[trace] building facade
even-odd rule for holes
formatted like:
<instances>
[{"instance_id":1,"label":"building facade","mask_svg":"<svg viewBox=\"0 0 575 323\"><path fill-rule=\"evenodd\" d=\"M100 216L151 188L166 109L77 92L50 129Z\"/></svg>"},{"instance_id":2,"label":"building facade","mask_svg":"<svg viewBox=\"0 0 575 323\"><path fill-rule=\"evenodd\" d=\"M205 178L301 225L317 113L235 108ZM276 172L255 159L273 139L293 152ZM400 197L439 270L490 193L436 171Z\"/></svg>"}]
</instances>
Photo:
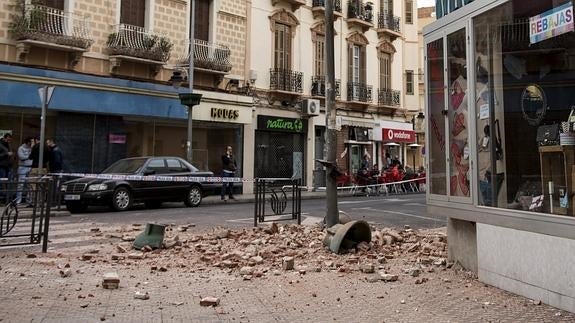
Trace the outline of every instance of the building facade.
<instances>
[{"instance_id":1,"label":"building facade","mask_svg":"<svg viewBox=\"0 0 575 323\"><path fill-rule=\"evenodd\" d=\"M477 0L471 1L437 1L439 19L424 29L425 54L428 185L427 201L430 212L448 215L449 257L476 272L482 281L569 311L575 311L575 276L573 248L575 244L574 181L575 116L570 89L573 85L575 43L572 2L559 0Z\"/></svg>"},{"instance_id":2,"label":"building facade","mask_svg":"<svg viewBox=\"0 0 575 323\"><path fill-rule=\"evenodd\" d=\"M420 147L408 146L416 142L411 121L419 111L418 90L416 80L418 68L417 49L417 15L414 1L384 0L378 2L334 0L334 35L337 123L339 128L337 145L338 165L343 171L355 174L359 168L362 156L367 153L380 169L385 163L385 155L398 156L404 164L411 164ZM302 174L308 186L325 186L325 174L321 166L313 161L323 158L325 125L325 9L323 0L274 0L251 2L250 62L257 118L255 176L274 174L281 177L289 177L293 174ZM261 120L269 121L272 116L282 118L288 123L301 124L304 128L296 133L283 131L275 133L261 127ZM273 163L274 158L281 161L281 165ZM273 168L264 172L265 166Z\"/></svg>"},{"instance_id":3,"label":"building facade","mask_svg":"<svg viewBox=\"0 0 575 323\"><path fill-rule=\"evenodd\" d=\"M14 0L1 2L0 27L0 130L13 133L17 141L40 132L40 99L36 91L43 85L54 85L55 90L48 109L46 133L57 141L65 155L64 171L97 173L119 158L146 155L165 155L186 156L188 109L180 104L177 93L188 91L186 86L176 89L169 82L176 73L187 77L190 38L194 48L194 91L203 95L200 105L193 108L193 163L201 169L221 173L220 156L227 145L233 145L240 164L240 176L250 179L256 177L299 177L308 187L324 185L325 173L313 160L323 156L325 124L325 43L324 0L280 0L260 1L196 0L194 34L190 37L191 7L188 0ZM417 17L413 0L383 0L377 3L354 0L346 2L335 0L335 46L338 122L338 164L345 171L356 173L363 154L369 154L380 169L384 165L386 154L399 158L403 164L419 163L421 148L416 145L413 123L419 110L418 92ZM252 184L248 181L243 184L244 191L251 192Z\"/></svg>"}]
</instances>

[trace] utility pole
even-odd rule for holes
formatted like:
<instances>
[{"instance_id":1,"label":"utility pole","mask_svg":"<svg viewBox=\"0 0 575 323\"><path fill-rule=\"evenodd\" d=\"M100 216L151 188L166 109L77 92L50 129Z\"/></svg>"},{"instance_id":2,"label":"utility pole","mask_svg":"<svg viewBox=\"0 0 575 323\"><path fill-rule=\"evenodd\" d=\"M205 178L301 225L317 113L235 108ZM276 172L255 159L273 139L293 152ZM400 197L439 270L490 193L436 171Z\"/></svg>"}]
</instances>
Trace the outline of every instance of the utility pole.
<instances>
[{"instance_id":1,"label":"utility pole","mask_svg":"<svg viewBox=\"0 0 575 323\"><path fill-rule=\"evenodd\" d=\"M327 129L325 134L324 159L328 162L326 166L326 221L327 227L331 227L339 222L339 214L337 202L337 189L336 178L333 176L337 161L336 158L336 143L337 137L336 120L335 93L334 89L335 85L334 54L334 27L333 10L334 0L325 0L325 32L326 74L325 78L326 84L326 121Z\"/></svg>"},{"instance_id":2,"label":"utility pole","mask_svg":"<svg viewBox=\"0 0 575 323\"><path fill-rule=\"evenodd\" d=\"M195 31L195 0L190 0L191 9L190 24L189 47L189 66L188 73L189 93L192 94L193 92L194 70L194 54L195 45L194 47ZM188 109L188 122L186 152L188 162L193 163L192 137L193 115L193 108L190 106Z\"/></svg>"}]
</instances>

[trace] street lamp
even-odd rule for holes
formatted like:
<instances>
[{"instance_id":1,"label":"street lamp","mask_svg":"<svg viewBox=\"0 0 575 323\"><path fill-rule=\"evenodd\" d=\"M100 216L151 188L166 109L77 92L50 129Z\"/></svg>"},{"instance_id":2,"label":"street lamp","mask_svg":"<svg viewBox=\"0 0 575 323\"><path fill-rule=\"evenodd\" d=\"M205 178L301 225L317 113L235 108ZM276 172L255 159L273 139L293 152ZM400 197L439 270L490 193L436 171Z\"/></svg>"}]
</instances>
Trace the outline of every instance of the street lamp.
<instances>
[{"instance_id":1,"label":"street lamp","mask_svg":"<svg viewBox=\"0 0 575 323\"><path fill-rule=\"evenodd\" d=\"M194 36L195 14L195 1L191 0L190 3L191 8L189 42L189 54L188 75L189 93L179 93L179 97L182 105L188 106L188 125L187 132L186 155L186 159L191 163L193 162L192 143L192 131L193 107L200 104L202 95L193 93L194 65ZM183 81L182 72L176 69L168 82L176 88L179 88Z\"/></svg>"}]
</instances>

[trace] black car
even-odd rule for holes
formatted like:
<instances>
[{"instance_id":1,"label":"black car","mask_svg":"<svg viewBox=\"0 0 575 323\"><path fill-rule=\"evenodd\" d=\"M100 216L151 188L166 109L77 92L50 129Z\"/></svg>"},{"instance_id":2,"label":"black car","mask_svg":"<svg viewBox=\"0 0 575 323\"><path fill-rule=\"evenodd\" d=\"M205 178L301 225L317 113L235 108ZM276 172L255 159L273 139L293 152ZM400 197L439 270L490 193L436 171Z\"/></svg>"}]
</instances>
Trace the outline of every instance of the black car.
<instances>
[{"instance_id":1,"label":"black car","mask_svg":"<svg viewBox=\"0 0 575 323\"><path fill-rule=\"evenodd\" d=\"M198 178L197 182L183 177L212 177L213 173L209 171L201 171L183 159L176 157L139 157L119 160L106 169L96 178L85 177L65 182L61 187L67 209L72 213L83 212L89 205L110 205L114 210L121 211L127 210L136 202L144 202L147 208L159 208L162 202L175 201L183 201L189 207L199 206L204 196L212 193L216 184ZM138 176L158 176L153 180L134 180ZM166 176L168 181L160 181ZM126 176L135 176L127 179Z\"/></svg>"}]
</instances>

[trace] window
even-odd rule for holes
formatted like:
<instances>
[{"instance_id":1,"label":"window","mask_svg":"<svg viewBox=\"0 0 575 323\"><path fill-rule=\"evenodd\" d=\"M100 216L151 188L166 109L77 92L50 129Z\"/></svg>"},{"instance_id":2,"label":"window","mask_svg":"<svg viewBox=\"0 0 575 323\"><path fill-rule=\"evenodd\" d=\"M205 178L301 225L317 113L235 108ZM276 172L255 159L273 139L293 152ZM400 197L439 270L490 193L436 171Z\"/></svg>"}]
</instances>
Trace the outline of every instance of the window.
<instances>
[{"instance_id":1,"label":"window","mask_svg":"<svg viewBox=\"0 0 575 323\"><path fill-rule=\"evenodd\" d=\"M413 95L414 93L414 84L413 71L409 70L406 70L405 75L406 85L406 94L409 95Z\"/></svg>"},{"instance_id":2,"label":"window","mask_svg":"<svg viewBox=\"0 0 575 323\"><path fill-rule=\"evenodd\" d=\"M290 55L291 51L291 27L287 25L279 23L275 24L274 61L274 67L277 69L290 69L291 67Z\"/></svg>"},{"instance_id":3,"label":"window","mask_svg":"<svg viewBox=\"0 0 575 323\"><path fill-rule=\"evenodd\" d=\"M393 0L381 0L380 5L380 7L383 11L383 13L388 14L393 14Z\"/></svg>"},{"instance_id":4,"label":"window","mask_svg":"<svg viewBox=\"0 0 575 323\"><path fill-rule=\"evenodd\" d=\"M210 0L195 0L196 7L195 10L194 36L195 39L201 39L199 40L209 41L210 21Z\"/></svg>"},{"instance_id":5,"label":"window","mask_svg":"<svg viewBox=\"0 0 575 323\"><path fill-rule=\"evenodd\" d=\"M391 89L391 55L388 53L380 53L379 62L379 80L380 88L383 89Z\"/></svg>"},{"instance_id":6,"label":"window","mask_svg":"<svg viewBox=\"0 0 575 323\"><path fill-rule=\"evenodd\" d=\"M167 172L167 168L165 167L165 163L163 159L156 158L158 159L154 159L150 160L146 168L146 170L152 170L156 173L154 174L163 174Z\"/></svg>"},{"instance_id":7,"label":"window","mask_svg":"<svg viewBox=\"0 0 575 323\"><path fill-rule=\"evenodd\" d=\"M325 36L323 35L316 35L316 39L314 47L314 52L315 52L314 56L315 58L314 75L317 76L324 76L325 72Z\"/></svg>"},{"instance_id":8,"label":"window","mask_svg":"<svg viewBox=\"0 0 575 323\"><path fill-rule=\"evenodd\" d=\"M190 170L185 167L182 164L179 160L175 159L166 159L167 166L170 172L187 172Z\"/></svg>"},{"instance_id":9,"label":"window","mask_svg":"<svg viewBox=\"0 0 575 323\"><path fill-rule=\"evenodd\" d=\"M405 20L406 24L413 24L413 1L411 0L405 0Z\"/></svg>"},{"instance_id":10,"label":"window","mask_svg":"<svg viewBox=\"0 0 575 323\"><path fill-rule=\"evenodd\" d=\"M354 45L353 48L353 60L352 64L353 64L352 74L352 78L353 82L358 83L360 82L360 48L358 45Z\"/></svg>"},{"instance_id":11,"label":"window","mask_svg":"<svg viewBox=\"0 0 575 323\"><path fill-rule=\"evenodd\" d=\"M120 24L125 24L142 27L145 27L146 1L144 0L121 0Z\"/></svg>"}]
</instances>

